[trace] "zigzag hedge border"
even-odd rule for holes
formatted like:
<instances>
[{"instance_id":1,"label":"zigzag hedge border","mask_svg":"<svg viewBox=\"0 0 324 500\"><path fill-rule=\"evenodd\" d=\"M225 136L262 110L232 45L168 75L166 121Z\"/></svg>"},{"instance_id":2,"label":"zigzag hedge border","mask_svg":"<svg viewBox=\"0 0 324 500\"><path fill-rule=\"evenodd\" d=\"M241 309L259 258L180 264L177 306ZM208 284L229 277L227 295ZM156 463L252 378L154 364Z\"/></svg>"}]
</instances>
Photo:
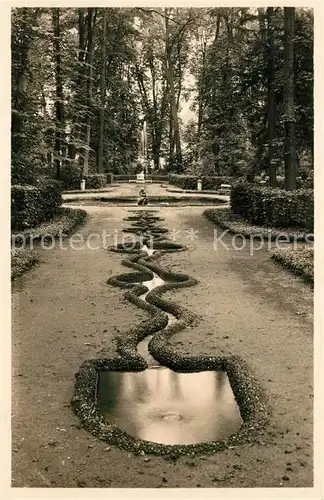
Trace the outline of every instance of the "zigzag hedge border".
<instances>
[{"instance_id":1,"label":"zigzag hedge border","mask_svg":"<svg viewBox=\"0 0 324 500\"><path fill-rule=\"evenodd\" d=\"M117 349L119 356L114 358L101 358L86 360L81 366L76 376L74 395L71 404L73 410L87 430L100 439L137 454L145 452L163 456L178 456L182 454L212 453L255 440L268 421L270 411L266 397L261 387L244 360L237 356L183 356L172 349L168 341L173 335L197 320L196 316L175 302L163 299L163 293L174 289L193 286L198 283L196 279L185 274L173 273L164 269L155 262L165 252L186 250L183 246L161 239L162 234L155 226L155 233L151 232L149 241L157 252L150 256L141 251L141 244L131 248L121 244L111 248L112 251L134 253L121 262L126 266L132 268L134 272L122 274L109 279L108 283L125 289L125 298L150 313L151 317L128 331L126 335L117 339ZM98 409L97 396L98 372L103 371L144 371L148 366L146 360L137 352L137 344L146 337L155 333L148 346L149 351L160 364L178 372L195 372L207 370L226 371L236 400L239 407L243 423L237 433L231 435L228 439L187 445L166 445L134 438L116 425L108 422ZM151 216L152 211L138 211L139 215L127 218L142 230L148 231L161 218ZM166 283L149 292L144 300L138 298L149 289L138 282L153 280L153 272L157 273ZM168 327L168 313L174 314L178 321Z\"/></svg>"}]
</instances>

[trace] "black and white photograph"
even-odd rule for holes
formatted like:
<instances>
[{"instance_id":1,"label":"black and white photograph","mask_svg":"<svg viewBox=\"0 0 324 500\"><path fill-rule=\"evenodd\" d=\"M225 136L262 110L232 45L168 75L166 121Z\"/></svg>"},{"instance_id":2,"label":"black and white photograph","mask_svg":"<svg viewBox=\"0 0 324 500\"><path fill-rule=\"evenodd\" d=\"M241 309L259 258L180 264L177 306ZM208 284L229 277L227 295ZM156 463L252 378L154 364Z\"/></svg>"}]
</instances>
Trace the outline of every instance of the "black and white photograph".
<instances>
[{"instance_id":1,"label":"black and white photograph","mask_svg":"<svg viewBox=\"0 0 324 500\"><path fill-rule=\"evenodd\" d=\"M10 491L24 497L28 489L107 489L107 499L117 490L152 489L152 496L168 497L171 492L154 492L159 488L174 490L183 498L191 498L189 489L207 490L210 498L223 498L230 493L262 488L261 499L272 489L272 498L299 498L305 488L314 499L314 357L316 353L314 337L314 218L314 157L314 87L314 28L316 8L304 6L198 6L73 6L54 4L10 7L11 124L9 177L11 290L11 344Z\"/></svg>"}]
</instances>

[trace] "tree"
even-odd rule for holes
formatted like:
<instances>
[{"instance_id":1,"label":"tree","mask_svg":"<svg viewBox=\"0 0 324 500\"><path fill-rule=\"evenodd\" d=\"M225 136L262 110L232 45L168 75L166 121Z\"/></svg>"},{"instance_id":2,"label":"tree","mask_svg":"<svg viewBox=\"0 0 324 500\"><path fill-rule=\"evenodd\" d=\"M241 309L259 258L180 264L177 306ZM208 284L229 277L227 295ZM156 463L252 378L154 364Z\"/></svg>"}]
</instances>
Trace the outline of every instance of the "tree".
<instances>
[{"instance_id":1,"label":"tree","mask_svg":"<svg viewBox=\"0 0 324 500\"><path fill-rule=\"evenodd\" d=\"M55 86L56 90L55 107L55 132L54 155L55 170L57 179L60 179L60 175L62 151L62 147L64 139L64 104L62 75L61 62L61 37L60 14L60 8L52 9L53 32L54 36L53 38L55 71Z\"/></svg>"},{"instance_id":2,"label":"tree","mask_svg":"<svg viewBox=\"0 0 324 500\"><path fill-rule=\"evenodd\" d=\"M107 21L107 9L104 9L102 23L103 23L102 44L102 56L101 65L100 88L100 106L99 129L99 134L98 157L98 173L103 171L104 145L104 134L105 124L104 120L105 116L105 96L106 60L106 43Z\"/></svg>"},{"instance_id":3,"label":"tree","mask_svg":"<svg viewBox=\"0 0 324 500\"><path fill-rule=\"evenodd\" d=\"M182 158L181 143L179 123L178 116L178 110L175 91L174 78L174 71L172 58L172 54L173 42L171 38L171 34L169 26L169 14L172 9L164 8L165 18L165 50L166 72L168 84L169 91L170 107L170 111L171 121L175 144L176 152L176 164L181 166L182 162Z\"/></svg>"},{"instance_id":4,"label":"tree","mask_svg":"<svg viewBox=\"0 0 324 500\"><path fill-rule=\"evenodd\" d=\"M39 119L35 112L35 96L33 92L33 69L32 54L35 42L38 35L38 23L41 13L41 9L23 8L18 9L13 9L12 14L11 46L12 54L12 89L11 114L12 118L11 129L11 158L12 164L11 175L13 183L25 183L32 182L34 178L36 162L35 162L34 153L37 147L40 133L39 126Z\"/></svg>"},{"instance_id":5,"label":"tree","mask_svg":"<svg viewBox=\"0 0 324 500\"><path fill-rule=\"evenodd\" d=\"M273 7L267 7L267 110L268 132L268 159L269 181L270 186L276 187L277 183L276 174L276 160L274 157L274 144L276 133L276 108L275 95L274 62L275 54L272 19L274 10Z\"/></svg>"},{"instance_id":6,"label":"tree","mask_svg":"<svg viewBox=\"0 0 324 500\"><path fill-rule=\"evenodd\" d=\"M247 9L238 9L218 8L210 12L214 19L214 32L213 37L208 45L203 79L198 80L203 98L203 112L200 142L200 152L204 168L209 169L210 175L237 175L245 171L250 156L250 141L248 123L245 115L240 92L241 69L240 64L242 56L245 51L246 42L249 35L243 29L247 19ZM212 156L214 162L210 162Z\"/></svg>"},{"instance_id":7,"label":"tree","mask_svg":"<svg viewBox=\"0 0 324 500\"><path fill-rule=\"evenodd\" d=\"M294 47L295 25L295 7L284 7L284 31L285 35L284 44L284 120L285 172L285 186L287 190L292 190L296 188L297 166L296 141L295 130L295 117L294 80Z\"/></svg>"},{"instance_id":8,"label":"tree","mask_svg":"<svg viewBox=\"0 0 324 500\"><path fill-rule=\"evenodd\" d=\"M12 11L12 182L33 182L40 175L60 176L68 167L77 171L84 166L85 173L109 171L116 173L134 172L139 149L139 132L144 118L147 123L149 157L153 159L155 168L159 170L161 157L166 157L168 169L180 172L189 165L194 173L199 158L204 173L212 175L241 175L251 170L254 174L267 171L272 186L286 173L286 187L292 189L296 183L298 157L300 176L311 177L313 157L313 15L310 9L285 10L281 8L256 9L242 8L212 8L198 9L184 8L133 9L111 8L19 8ZM196 121L188 124L183 121L181 112L184 100L191 100L191 110L196 113Z\"/></svg>"},{"instance_id":9,"label":"tree","mask_svg":"<svg viewBox=\"0 0 324 500\"><path fill-rule=\"evenodd\" d=\"M87 43L86 60L85 58L86 66L86 84L87 106L85 129L84 163L83 166L83 174L87 175L89 171L89 155L90 145L91 123L92 94L93 88L93 69L94 47L94 35L97 12L98 9L92 8L87 8Z\"/></svg>"}]
</instances>

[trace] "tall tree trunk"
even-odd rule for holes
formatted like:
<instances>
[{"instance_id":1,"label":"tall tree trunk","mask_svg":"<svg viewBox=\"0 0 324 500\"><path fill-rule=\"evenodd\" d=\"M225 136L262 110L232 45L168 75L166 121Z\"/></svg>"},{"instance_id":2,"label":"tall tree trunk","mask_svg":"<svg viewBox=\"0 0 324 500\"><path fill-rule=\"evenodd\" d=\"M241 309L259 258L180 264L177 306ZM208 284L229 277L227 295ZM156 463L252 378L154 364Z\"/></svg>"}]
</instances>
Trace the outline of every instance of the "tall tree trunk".
<instances>
[{"instance_id":1,"label":"tall tree trunk","mask_svg":"<svg viewBox=\"0 0 324 500\"><path fill-rule=\"evenodd\" d=\"M167 79L169 88L170 104L170 108L171 112L174 137L176 152L176 156L177 168L181 168L182 162L182 157L181 144L179 123L178 116L178 110L176 100L174 81L173 65L171 55L172 48L170 45L170 40L169 17L169 12L167 8L165 8L165 48L166 70Z\"/></svg>"},{"instance_id":2,"label":"tall tree trunk","mask_svg":"<svg viewBox=\"0 0 324 500\"><path fill-rule=\"evenodd\" d=\"M153 105L150 111L151 117L151 134L152 152L155 169L159 169L160 157L160 145L157 134L158 130L158 106L156 88L156 77L154 63L154 58L152 52L149 56L148 61L150 69L152 84L152 99Z\"/></svg>"},{"instance_id":3,"label":"tall tree trunk","mask_svg":"<svg viewBox=\"0 0 324 500\"><path fill-rule=\"evenodd\" d=\"M172 170L175 161L174 157L175 151L174 135L173 124L173 120L171 108L171 105L169 105L169 164Z\"/></svg>"},{"instance_id":4,"label":"tall tree trunk","mask_svg":"<svg viewBox=\"0 0 324 500\"><path fill-rule=\"evenodd\" d=\"M86 40L85 31L85 24L84 9L79 7L78 12L78 38L79 42L78 46L77 67L77 76L75 84L75 90L76 94L75 103L75 108L78 110L72 118L73 121L70 136L72 140L70 141L69 146L68 155L70 159L74 162L76 158L77 150L78 149L73 142L76 138L80 139L81 133L81 127L77 124L80 120L80 110L81 102L83 98L85 90L84 75L84 71L83 66L85 59Z\"/></svg>"},{"instance_id":5,"label":"tall tree trunk","mask_svg":"<svg viewBox=\"0 0 324 500\"><path fill-rule=\"evenodd\" d=\"M294 97L294 45L295 23L295 7L284 7L284 34L285 38L284 43L284 141L285 163L285 186L287 190L292 190L296 188L297 164L296 144L295 133L295 120Z\"/></svg>"},{"instance_id":6,"label":"tall tree trunk","mask_svg":"<svg viewBox=\"0 0 324 500\"><path fill-rule=\"evenodd\" d=\"M201 81L199 87L198 118L198 122L197 131L198 141L200 138L202 125L203 117L204 96L205 78L205 64L206 48L206 44L204 41L203 45L202 60L202 66Z\"/></svg>"},{"instance_id":7,"label":"tall tree trunk","mask_svg":"<svg viewBox=\"0 0 324 500\"><path fill-rule=\"evenodd\" d=\"M268 83L267 81L268 88L267 103L268 125L268 160L269 182L271 187L276 187L277 183L276 176L276 164L274 156L274 143L276 132L276 109L275 96L274 73L274 56L275 58L274 50L273 27L272 21L274 8L269 6L267 9L267 34L268 42L267 46L268 50L267 59L267 73Z\"/></svg>"},{"instance_id":8,"label":"tall tree trunk","mask_svg":"<svg viewBox=\"0 0 324 500\"><path fill-rule=\"evenodd\" d=\"M26 121L23 117L26 112L28 100L27 98L28 92L27 86L28 80L28 72L30 60L30 41L25 33L27 24L29 20L28 15L28 9L24 8L21 8L21 13L25 18L24 26L21 30L21 37L19 47L16 56L19 54L19 71L12 71L12 109L17 110L11 114L12 148L12 154L18 154L24 150L25 140L24 128L26 127Z\"/></svg>"},{"instance_id":9,"label":"tall tree trunk","mask_svg":"<svg viewBox=\"0 0 324 500\"><path fill-rule=\"evenodd\" d=\"M103 10L103 27L102 50L101 68L100 91L100 105L99 128L99 135L98 158L98 172L103 172L104 141L104 128L105 122L104 118L105 112L105 79L106 73L105 69L106 65L106 42L107 20L107 10L105 7Z\"/></svg>"},{"instance_id":10,"label":"tall tree trunk","mask_svg":"<svg viewBox=\"0 0 324 500\"><path fill-rule=\"evenodd\" d=\"M63 141L64 137L63 133L64 127L64 118L63 95L62 67L61 62L61 43L60 36L61 38L60 19L60 8L53 8L52 15L54 38L54 51L55 73L55 86L56 90L55 109L55 135L54 152L55 158L54 162L55 166L55 174L57 179L60 179L60 175L62 151Z\"/></svg>"},{"instance_id":11,"label":"tall tree trunk","mask_svg":"<svg viewBox=\"0 0 324 500\"><path fill-rule=\"evenodd\" d=\"M84 154L83 175L88 175L89 167L90 144L91 128L91 112L92 100L93 78L93 66L94 44L94 29L95 21L96 9L92 8L88 8L87 23L88 44L87 55L86 59L88 71L87 78L87 103L85 143Z\"/></svg>"},{"instance_id":12,"label":"tall tree trunk","mask_svg":"<svg viewBox=\"0 0 324 500\"><path fill-rule=\"evenodd\" d=\"M265 10L263 7L257 9L258 11L258 19L259 23L260 35L261 41L264 47L266 46L267 40L267 33L265 21Z\"/></svg>"}]
</instances>

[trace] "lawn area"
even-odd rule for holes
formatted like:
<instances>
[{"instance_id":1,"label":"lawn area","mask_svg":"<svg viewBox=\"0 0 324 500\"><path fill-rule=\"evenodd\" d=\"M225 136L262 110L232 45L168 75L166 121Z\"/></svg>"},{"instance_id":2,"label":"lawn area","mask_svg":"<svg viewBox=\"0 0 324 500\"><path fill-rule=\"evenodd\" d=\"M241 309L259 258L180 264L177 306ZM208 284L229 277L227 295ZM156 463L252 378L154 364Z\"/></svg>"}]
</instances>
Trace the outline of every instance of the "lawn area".
<instances>
[{"instance_id":1,"label":"lawn area","mask_svg":"<svg viewBox=\"0 0 324 500\"><path fill-rule=\"evenodd\" d=\"M86 220L87 214L84 210L65 208L61 208L58 214L53 219L43 223L33 228L17 233L12 233L11 238L12 247L11 250L11 279L14 280L20 276L38 262L37 252L26 247L31 241L36 244L45 240L58 238L60 235L64 237L68 235Z\"/></svg>"},{"instance_id":2,"label":"lawn area","mask_svg":"<svg viewBox=\"0 0 324 500\"><path fill-rule=\"evenodd\" d=\"M313 283L314 281L314 249L306 246L302 246L295 249L290 248L282 249L277 249L273 251L272 256L273 260L277 262L286 268L298 275L302 277L305 281Z\"/></svg>"}]
</instances>

